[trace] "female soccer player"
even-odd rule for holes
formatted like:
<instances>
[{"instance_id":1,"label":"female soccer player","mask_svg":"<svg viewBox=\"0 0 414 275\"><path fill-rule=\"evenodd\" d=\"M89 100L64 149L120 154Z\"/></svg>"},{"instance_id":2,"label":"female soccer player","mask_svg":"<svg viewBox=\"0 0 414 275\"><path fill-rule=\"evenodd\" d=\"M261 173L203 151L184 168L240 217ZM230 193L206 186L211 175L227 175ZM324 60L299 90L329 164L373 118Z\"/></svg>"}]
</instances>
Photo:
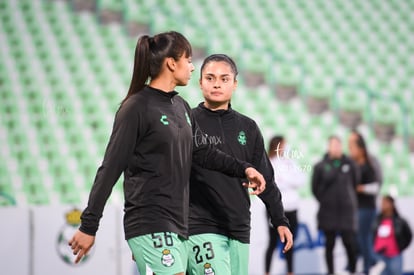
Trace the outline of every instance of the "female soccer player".
<instances>
[{"instance_id":1,"label":"female soccer player","mask_svg":"<svg viewBox=\"0 0 414 275\"><path fill-rule=\"evenodd\" d=\"M190 180L190 235L187 245L189 252L189 263L188 270L189 274L205 274L213 272L217 274L248 274L250 230L250 198L247 190L240 185L241 179L229 177L220 173L202 168L197 164L193 164ZM205 101L193 110L193 115L199 125L202 132L195 133L195 144L211 145L237 158L252 163L266 178L266 189L260 196L269 211L272 223L278 230L280 238L285 244L285 251L289 250L292 245L292 235L288 228L288 221L284 215L280 192L274 183L273 170L264 148L263 139L258 127L253 120L237 112L231 108L230 102L232 94L237 86L237 68L233 60L224 54L215 54L206 58L201 67L200 85Z\"/></svg>"},{"instance_id":2,"label":"female soccer player","mask_svg":"<svg viewBox=\"0 0 414 275\"><path fill-rule=\"evenodd\" d=\"M255 192L260 193L265 185L263 177L247 163L235 159L207 146L193 146L193 133L197 131L195 121L191 115L191 110L187 102L177 95L174 87L187 85L194 67L191 61L191 46L185 37L176 32L159 33L153 37L143 36L138 40L135 52L134 69L129 90L116 115L112 132L102 164L98 170L89 198L88 204L81 217L81 226L69 243L76 257L75 262L79 262L92 246L104 207L114 185L122 172L124 176L125 215L124 220L125 235L141 274L145 274L146 265L158 275L184 274L187 256L183 239L187 237L188 231L189 178L192 161L208 168L219 170L233 176L241 177L245 176L258 188Z\"/></svg>"}]
</instances>

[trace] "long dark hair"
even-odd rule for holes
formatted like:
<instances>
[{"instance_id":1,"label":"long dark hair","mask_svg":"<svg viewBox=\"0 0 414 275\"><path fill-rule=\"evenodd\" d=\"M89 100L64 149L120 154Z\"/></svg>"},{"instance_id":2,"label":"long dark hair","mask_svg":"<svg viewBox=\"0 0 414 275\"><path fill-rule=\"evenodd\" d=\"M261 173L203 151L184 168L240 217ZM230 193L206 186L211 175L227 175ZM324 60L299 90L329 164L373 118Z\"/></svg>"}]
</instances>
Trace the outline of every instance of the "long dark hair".
<instances>
[{"instance_id":1,"label":"long dark hair","mask_svg":"<svg viewBox=\"0 0 414 275\"><path fill-rule=\"evenodd\" d=\"M356 136L356 144L359 149L362 150L362 153L365 160L367 164L375 173L376 174L374 167L371 162L369 153L368 148L364 139L361 133L360 134L357 130L353 130L350 132Z\"/></svg>"},{"instance_id":2,"label":"long dark hair","mask_svg":"<svg viewBox=\"0 0 414 275\"><path fill-rule=\"evenodd\" d=\"M393 215L395 216L399 216L399 213L396 207L395 200L391 195L386 195L382 198L384 199L391 203L393 211Z\"/></svg>"},{"instance_id":3,"label":"long dark hair","mask_svg":"<svg viewBox=\"0 0 414 275\"><path fill-rule=\"evenodd\" d=\"M232 71L234 75L234 78L235 80L238 74L238 70L236 65L233 59L227 55L223 54L213 54L205 58L201 66L200 71L200 80L202 77L202 73L206 65L211 62L224 62L228 64L231 68Z\"/></svg>"},{"instance_id":4,"label":"long dark hair","mask_svg":"<svg viewBox=\"0 0 414 275\"><path fill-rule=\"evenodd\" d=\"M280 135L278 135L273 137L272 137L269 143L268 154L269 157L271 157L275 155L277 150L279 149L280 145L284 140L284 137Z\"/></svg>"},{"instance_id":5,"label":"long dark hair","mask_svg":"<svg viewBox=\"0 0 414 275\"><path fill-rule=\"evenodd\" d=\"M149 79L153 79L159 76L165 58L171 57L178 61L182 56L189 57L192 55L192 49L188 40L181 34L175 31L171 31L158 34L152 37L145 35L141 36L138 40L135 50L134 65L132 77L128 93L122 102L121 105L131 96L137 93L143 89Z\"/></svg>"}]
</instances>

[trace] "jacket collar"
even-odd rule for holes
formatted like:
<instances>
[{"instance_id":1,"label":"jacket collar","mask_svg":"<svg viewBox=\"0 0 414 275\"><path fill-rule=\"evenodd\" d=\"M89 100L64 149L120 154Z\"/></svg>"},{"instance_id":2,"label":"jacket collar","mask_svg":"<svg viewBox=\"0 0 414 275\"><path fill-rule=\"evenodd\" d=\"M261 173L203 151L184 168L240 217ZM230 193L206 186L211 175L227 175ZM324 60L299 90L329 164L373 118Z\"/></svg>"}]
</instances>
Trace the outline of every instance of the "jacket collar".
<instances>
[{"instance_id":1,"label":"jacket collar","mask_svg":"<svg viewBox=\"0 0 414 275\"><path fill-rule=\"evenodd\" d=\"M178 94L178 92L174 90L169 92L161 91L163 90L158 89L148 86L147 85L144 89L144 91L145 91L152 95L159 97L168 99L168 100L172 98L176 95Z\"/></svg>"},{"instance_id":2,"label":"jacket collar","mask_svg":"<svg viewBox=\"0 0 414 275\"><path fill-rule=\"evenodd\" d=\"M334 159L330 158L328 153L325 153L323 158L324 162L331 163L340 161L338 162L343 163L347 162L346 161L346 157L343 153L341 156L342 157L336 158Z\"/></svg>"},{"instance_id":3,"label":"jacket collar","mask_svg":"<svg viewBox=\"0 0 414 275\"><path fill-rule=\"evenodd\" d=\"M199 108L204 111L208 114L214 116L219 116L221 117L233 114L234 112L234 110L232 108L230 102L228 108L229 109L223 110L225 109L215 110L211 110L206 107L205 108L204 102L200 102L202 103L199 103L198 108Z\"/></svg>"}]
</instances>

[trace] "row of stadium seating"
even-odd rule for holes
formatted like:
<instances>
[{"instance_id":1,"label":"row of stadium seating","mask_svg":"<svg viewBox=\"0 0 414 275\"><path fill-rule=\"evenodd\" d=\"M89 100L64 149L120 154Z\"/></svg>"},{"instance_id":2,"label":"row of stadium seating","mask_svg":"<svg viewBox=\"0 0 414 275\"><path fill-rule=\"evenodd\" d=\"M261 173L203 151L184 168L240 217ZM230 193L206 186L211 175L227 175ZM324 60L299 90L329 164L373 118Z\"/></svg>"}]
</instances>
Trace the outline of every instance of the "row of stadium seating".
<instances>
[{"instance_id":1,"label":"row of stadium seating","mask_svg":"<svg viewBox=\"0 0 414 275\"><path fill-rule=\"evenodd\" d=\"M0 204L51 204L56 203L75 204L85 200L102 157L111 129L114 114L127 90L131 74L133 54L136 38L129 38L122 24L100 25L98 14L86 12L75 13L69 1L25 0L17 1L8 0L0 2L0 101L0 126L1 158L5 160L0 164ZM330 99L332 106L364 109L364 118L367 122L371 113L366 109L372 98L362 96L367 88L349 83L364 81L369 85L385 78L396 85L399 90L384 88L392 94L390 98L412 103L413 97L411 80L404 72L412 70L412 63L395 58L400 70L391 70L388 58L377 52L370 54L371 45L363 55L374 61L358 63L358 77L349 81L343 76L348 74L346 69L342 75L329 73L328 67L319 62L324 55L310 46L326 47L321 41L298 43L306 32L311 39L333 32L328 26L322 27L321 14L334 10L334 18L343 18L338 8L357 14L360 9L367 9L377 2L344 4L335 1L327 7L310 3L314 1L280 1L277 11L271 13L270 1L258 1L254 7L250 1L233 0L220 5L221 9L211 9L219 4L218 0L204 4L188 0L162 1L98 1L97 12L107 9L121 12L124 17L148 25L152 34L175 27L184 33L196 47L205 48L207 53L225 52L233 55L241 70L257 71L264 74L266 83L257 87L246 86L245 77L241 73L239 87L232 101L234 108L254 118L261 128L266 142L275 133L285 133L305 172L310 175L312 165L323 155L325 138L333 133L346 137L348 131L329 110L315 117L310 115L302 96L313 93L305 87L323 86L339 78L348 84L338 88L337 101ZM365 123L359 127L367 139L373 153L377 155L383 164L385 176L384 193L396 189L400 195L413 195L414 173L410 167L414 159L401 140L402 126L397 127L400 135L389 144L380 143L369 126ZM406 17L405 4L390 1L392 25L402 25L401 30L405 35L409 31L406 26L413 26L412 19ZM195 70L190 85L178 89L193 107L202 100L197 81L199 72ZM286 102L277 100L273 84L298 86L299 96ZM339 45L328 51L333 68L346 59L357 61L357 57L345 58L353 52L341 52ZM413 49L406 36L399 47L399 53L406 57ZM375 22L384 16L382 5L377 14L366 21ZM301 13L307 16L314 15L307 27L301 25L306 20L299 20ZM119 199L122 183L115 186L114 199ZM382 67L386 73L375 78L377 67ZM376 33L386 29L380 26L373 35L373 45L377 42ZM308 185L302 191L302 196L310 196ZM391 31L392 42L402 37ZM352 26L361 21L346 17L339 21L356 20ZM200 60L195 60L196 68L200 68ZM299 11L299 15L291 12L293 8ZM400 43L385 42L388 46ZM391 121L399 121L401 114ZM399 100L395 94L403 94Z\"/></svg>"}]
</instances>

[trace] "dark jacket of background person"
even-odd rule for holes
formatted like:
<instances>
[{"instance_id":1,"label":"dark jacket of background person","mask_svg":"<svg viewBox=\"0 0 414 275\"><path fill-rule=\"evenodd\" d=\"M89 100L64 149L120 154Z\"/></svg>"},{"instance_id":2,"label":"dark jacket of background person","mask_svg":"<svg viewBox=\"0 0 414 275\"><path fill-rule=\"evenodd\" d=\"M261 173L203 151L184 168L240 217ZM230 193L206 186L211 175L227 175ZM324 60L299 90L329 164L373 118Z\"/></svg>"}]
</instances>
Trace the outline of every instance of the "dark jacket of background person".
<instances>
[{"instance_id":1,"label":"dark jacket of background person","mask_svg":"<svg viewBox=\"0 0 414 275\"><path fill-rule=\"evenodd\" d=\"M358 182L358 173L355 164L351 159L344 155L338 159L332 159L326 154L322 160L315 165L312 177L312 191L320 205L317 217L319 230L352 230L356 231L357 227L357 204L355 188Z\"/></svg>"},{"instance_id":2,"label":"dark jacket of background person","mask_svg":"<svg viewBox=\"0 0 414 275\"><path fill-rule=\"evenodd\" d=\"M397 243L398 247L400 251L401 252L406 249L409 245L412 239L412 233L409 225L407 221L397 214L395 214L392 218L393 225L394 229L394 233ZM387 217L382 216L384 215L379 214L376 219L373 225L373 233L375 237L376 235L380 225L381 225L382 220Z\"/></svg>"}]
</instances>

